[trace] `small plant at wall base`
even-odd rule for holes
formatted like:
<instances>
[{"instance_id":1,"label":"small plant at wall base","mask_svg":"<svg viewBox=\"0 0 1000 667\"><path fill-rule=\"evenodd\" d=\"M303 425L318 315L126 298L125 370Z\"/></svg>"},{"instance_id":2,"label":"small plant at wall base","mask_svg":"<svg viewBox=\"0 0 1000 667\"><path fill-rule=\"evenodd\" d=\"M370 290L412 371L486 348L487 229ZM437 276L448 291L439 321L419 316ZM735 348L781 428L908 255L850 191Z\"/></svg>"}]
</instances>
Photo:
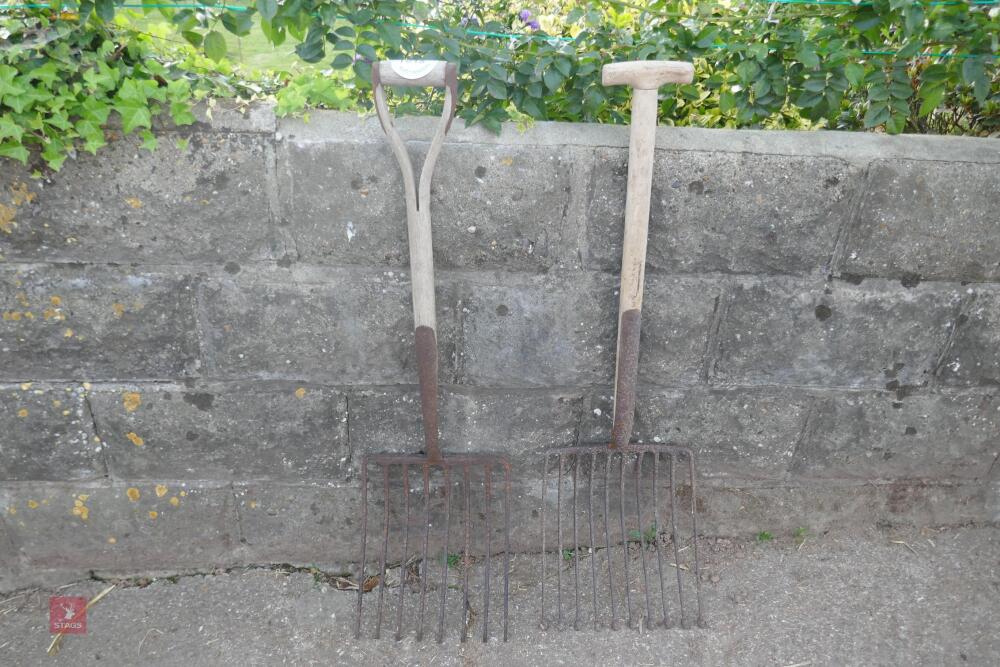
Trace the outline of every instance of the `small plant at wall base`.
<instances>
[{"instance_id":1,"label":"small plant at wall base","mask_svg":"<svg viewBox=\"0 0 1000 667\"><path fill-rule=\"evenodd\" d=\"M818 4L802 0L633 3L629 2L457 3L302 0L256 0L245 5L142 2L143 21L158 17L164 31L152 34L123 0L69 0L46 7L1 10L0 24L0 155L25 162L34 149L52 170L78 150L97 151L115 132L139 132L147 148L153 148L152 119L167 113L175 124L191 123L190 105L203 97L276 98L278 113L295 113L314 106L370 109L370 64L380 58L443 58L461 65L459 116L497 132L505 120L626 122L629 96L625 88L607 89L600 84L601 65L616 60L677 59L696 63L696 82L664 93L660 106L661 122L709 127L825 128L989 135L1000 131L1000 3L992 1L874 0L850 4ZM234 70L227 60L227 34L241 38L261 34L269 44L294 43L297 59L324 69L250 74ZM392 95L398 112L431 113L441 100L436 93L420 91Z\"/></svg>"}]
</instances>

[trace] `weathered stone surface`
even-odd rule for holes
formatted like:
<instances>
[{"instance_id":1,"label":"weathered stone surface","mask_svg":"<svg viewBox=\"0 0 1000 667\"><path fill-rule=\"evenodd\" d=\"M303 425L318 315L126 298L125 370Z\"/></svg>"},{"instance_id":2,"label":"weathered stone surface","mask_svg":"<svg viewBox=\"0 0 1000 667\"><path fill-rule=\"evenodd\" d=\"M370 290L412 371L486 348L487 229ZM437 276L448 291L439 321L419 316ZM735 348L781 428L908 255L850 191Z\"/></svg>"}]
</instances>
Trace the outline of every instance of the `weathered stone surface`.
<instances>
[{"instance_id":1,"label":"weathered stone surface","mask_svg":"<svg viewBox=\"0 0 1000 667\"><path fill-rule=\"evenodd\" d=\"M954 395L928 394L908 396L899 401L894 393L845 393L818 399L813 421L796 454L792 471L804 476L844 479L915 479L980 478L986 474L1000 451L1000 397L989 395Z\"/></svg>"},{"instance_id":2,"label":"weathered stone surface","mask_svg":"<svg viewBox=\"0 0 1000 667\"><path fill-rule=\"evenodd\" d=\"M712 376L718 382L894 388L927 384L958 311L963 293L956 288L923 285L911 290L877 281L866 281L861 285L835 283L820 285L781 281L745 281L737 286L720 331L720 347Z\"/></svg>"},{"instance_id":3,"label":"weathered stone surface","mask_svg":"<svg viewBox=\"0 0 1000 667\"><path fill-rule=\"evenodd\" d=\"M465 384L500 387L561 386L608 382L613 373L616 301L612 294L611 276L581 273L564 276L549 276L519 280L509 279L471 282L463 288L462 309L462 346L459 364L461 382Z\"/></svg>"},{"instance_id":4,"label":"weathered stone surface","mask_svg":"<svg viewBox=\"0 0 1000 667\"><path fill-rule=\"evenodd\" d=\"M27 170L6 162L0 182L0 205L22 193L21 199L31 198L15 208L15 225L9 234L0 234L0 254L9 260L40 261L137 262L173 263L188 262L221 263L282 257L286 249L271 218L266 174L273 159L273 149L264 137L246 134L220 134L197 132L191 135L188 149L178 149L174 136L164 136L153 153L142 149L134 136L113 142L96 156L84 155L67 161L59 173L43 181L30 179Z\"/></svg>"},{"instance_id":5,"label":"weathered stone surface","mask_svg":"<svg viewBox=\"0 0 1000 667\"><path fill-rule=\"evenodd\" d=\"M974 290L968 289L973 295L970 305L959 318L956 332L951 345L943 359L943 364L939 370L939 377L942 384L956 386L1000 387L1000 293L979 288Z\"/></svg>"},{"instance_id":6,"label":"weathered stone surface","mask_svg":"<svg viewBox=\"0 0 1000 667\"><path fill-rule=\"evenodd\" d=\"M458 386L441 389L439 401L440 443L445 453L486 452L504 454L517 464L547 448L574 444L582 403L582 394L575 392L476 390L469 392ZM351 450L357 467L359 455L378 452L415 453L424 449L423 430L417 389L374 389L354 391L349 396Z\"/></svg>"},{"instance_id":7,"label":"weathered stone surface","mask_svg":"<svg viewBox=\"0 0 1000 667\"><path fill-rule=\"evenodd\" d=\"M444 148L436 166L430 203L435 244L435 258L438 268L479 267L544 271L560 262L564 254L563 229L569 205L571 158L567 151L517 146L448 145ZM281 144L279 173L282 209L303 260L326 263L404 266L408 263L405 204L400 169L385 142L297 141L291 138ZM427 146L410 144L411 158L417 171L421 168Z\"/></svg>"},{"instance_id":8,"label":"weathered stone surface","mask_svg":"<svg viewBox=\"0 0 1000 667\"><path fill-rule=\"evenodd\" d=\"M841 271L855 274L903 278L907 280L931 279L993 281L1000 279L1000 190L997 186L997 165L916 160L876 160L871 163L860 209L860 219L849 235Z\"/></svg>"},{"instance_id":9,"label":"weathered stone surface","mask_svg":"<svg viewBox=\"0 0 1000 667\"><path fill-rule=\"evenodd\" d=\"M199 367L199 346L195 323L193 289L194 281L191 277L144 270L71 265L0 265L0 376L3 380L146 378L183 377Z\"/></svg>"},{"instance_id":10,"label":"weathered stone surface","mask_svg":"<svg viewBox=\"0 0 1000 667\"><path fill-rule=\"evenodd\" d=\"M92 479L103 476L104 466L101 453L102 443L95 442L92 418L85 400L85 391L82 386L46 385L26 382L20 385L7 385L0 388L0 452L0 480L15 481Z\"/></svg>"},{"instance_id":11,"label":"weathered stone surface","mask_svg":"<svg viewBox=\"0 0 1000 667\"><path fill-rule=\"evenodd\" d=\"M358 483L336 486L279 484L262 482L236 486L235 493L237 510L239 514L247 562L264 563L272 562L308 565L320 563L345 563L358 559L360 551L360 496Z\"/></svg>"},{"instance_id":12,"label":"weathered stone surface","mask_svg":"<svg viewBox=\"0 0 1000 667\"><path fill-rule=\"evenodd\" d=\"M26 567L54 569L86 568L135 571L144 569L216 566L232 562L230 551L237 543L237 534L232 493L229 487L189 483L144 481L115 483L23 483L0 485L0 509L4 514L7 527Z\"/></svg>"},{"instance_id":13,"label":"weathered stone surface","mask_svg":"<svg viewBox=\"0 0 1000 667\"><path fill-rule=\"evenodd\" d=\"M659 442L686 446L694 451L700 476L707 478L725 478L745 480L762 479L779 480L784 478L804 425L811 398L796 390L766 389L714 389L660 390L640 386L637 401L637 411L633 439L648 443ZM588 443L607 443L610 438L614 401L609 393L596 393L590 396L590 410L584 416L580 429L581 441Z\"/></svg>"},{"instance_id":14,"label":"weathered stone surface","mask_svg":"<svg viewBox=\"0 0 1000 667\"><path fill-rule=\"evenodd\" d=\"M222 479L331 479L341 477L347 465L347 397L338 391L312 385L301 386L285 383L201 384L188 386L164 385L125 385L95 388L90 397L99 431L104 442L112 475L124 479L168 478L217 480Z\"/></svg>"},{"instance_id":15,"label":"weathered stone surface","mask_svg":"<svg viewBox=\"0 0 1000 667\"><path fill-rule=\"evenodd\" d=\"M832 255L838 230L850 214L849 195L857 185L860 171L840 159L757 154L660 150L656 152L647 256L648 267L665 271L706 272L808 273L826 266ZM620 149L597 149L587 222L585 266L614 271L620 267L627 171L627 151Z\"/></svg>"},{"instance_id":16,"label":"weathered stone surface","mask_svg":"<svg viewBox=\"0 0 1000 667\"><path fill-rule=\"evenodd\" d=\"M354 271L346 269L330 269L308 276L308 282L300 282L295 273L289 273L282 283L280 277L219 279L205 285L201 298L207 324L206 337L210 353L211 373L224 378L303 378L345 384L416 383L416 363L413 345L413 323L409 281L400 272ZM455 324L453 297L440 283L437 291L438 339L441 378L447 378L452 371Z\"/></svg>"}]
</instances>

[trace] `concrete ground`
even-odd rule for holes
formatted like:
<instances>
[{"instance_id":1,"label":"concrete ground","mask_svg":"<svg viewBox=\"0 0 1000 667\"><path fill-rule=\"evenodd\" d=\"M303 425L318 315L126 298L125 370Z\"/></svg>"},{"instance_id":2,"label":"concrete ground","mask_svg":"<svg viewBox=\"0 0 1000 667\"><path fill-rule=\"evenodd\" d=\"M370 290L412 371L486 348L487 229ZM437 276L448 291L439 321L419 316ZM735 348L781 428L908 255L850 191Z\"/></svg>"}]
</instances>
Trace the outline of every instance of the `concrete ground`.
<instances>
[{"instance_id":1,"label":"concrete ground","mask_svg":"<svg viewBox=\"0 0 1000 667\"><path fill-rule=\"evenodd\" d=\"M561 631L538 628L539 583L535 557L519 555L512 566L511 641L458 643L456 612L448 615L446 642L416 641L412 632L400 642L392 641L392 621L382 640L353 639L353 607L357 594L337 590L334 577L273 567L162 579L124 581L89 610L87 636L65 636L57 657L48 657L48 590L25 590L0 600L0 665L270 665L274 664L581 665L650 665L673 664L724 665L997 665L1000 657L1000 529L972 527L787 536L765 541L702 540L704 589L707 629ZM58 594L92 596L108 586L106 581L87 580L61 588ZM548 596L551 605L554 568L550 561ZM416 593L409 593L407 612L415 608ZM564 605L572 602L571 588L564 587ZM377 596L368 594L365 603L371 609ZM563 581L571 581L572 569L565 569ZM590 572L584 557L581 572Z\"/></svg>"}]
</instances>

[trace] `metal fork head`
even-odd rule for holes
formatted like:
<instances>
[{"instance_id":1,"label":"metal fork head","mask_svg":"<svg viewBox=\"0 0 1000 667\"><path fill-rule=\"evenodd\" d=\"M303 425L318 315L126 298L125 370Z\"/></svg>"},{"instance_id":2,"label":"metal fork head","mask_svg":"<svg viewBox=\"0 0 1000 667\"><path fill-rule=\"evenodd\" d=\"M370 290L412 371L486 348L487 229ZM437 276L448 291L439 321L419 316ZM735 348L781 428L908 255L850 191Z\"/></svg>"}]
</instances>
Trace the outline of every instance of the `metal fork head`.
<instances>
[{"instance_id":1,"label":"metal fork head","mask_svg":"<svg viewBox=\"0 0 1000 667\"><path fill-rule=\"evenodd\" d=\"M564 629L564 595L571 597L572 627L577 630L591 623L595 630L604 625L616 630L623 619L627 627L690 627L692 619L697 626L704 627L698 548L696 476L693 452L686 447L658 444L635 444L621 450L603 445L583 445L557 449L545 453L542 474L541 538L541 627Z\"/></svg>"},{"instance_id":2,"label":"metal fork head","mask_svg":"<svg viewBox=\"0 0 1000 667\"><path fill-rule=\"evenodd\" d=\"M380 639L386 607L394 601L386 602L387 568L398 562L399 578L395 606L395 640L399 640L412 629L418 641L423 639L428 590L435 591L437 599L429 604L437 609L436 639L439 644L444 640L450 567L458 566L463 594L450 601L451 608L459 610L461 641L466 641L473 626L481 621L482 642L489 640L489 617L494 554L502 553L502 640L507 641L509 634L510 511L511 484L510 465L505 457L490 455L447 455L434 459L422 454L377 454L364 457L361 469L361 557L358 565L355 639L362 635L365 593L376 594L373 638ZM381 517L369 519L369 477L371 471L375 502L381 502ZM365 574L371 540L378 567L375 574ZM404 622L404 611L408 605L417 615L415 623ZM376 542L368 537L373 525L381 529ZM482 568L481 583L471 582L473 571ZM452 496L456 496L457 512L452 511ZM472 594L477 585L482 596ZM458 553L450 553L453 543Z\"/></svg>"}]
</instances>

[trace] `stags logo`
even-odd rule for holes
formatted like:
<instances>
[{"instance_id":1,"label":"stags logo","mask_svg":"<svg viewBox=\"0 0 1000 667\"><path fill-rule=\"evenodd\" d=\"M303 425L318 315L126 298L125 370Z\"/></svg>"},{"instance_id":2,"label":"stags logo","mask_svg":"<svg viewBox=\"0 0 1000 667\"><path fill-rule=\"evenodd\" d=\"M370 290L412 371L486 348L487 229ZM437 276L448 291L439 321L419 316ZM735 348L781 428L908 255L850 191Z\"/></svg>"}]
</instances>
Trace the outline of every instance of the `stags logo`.
<instances>
[{"instance_id":1,"label":"stags logo","mask_svg":"<svg viewBox=\"0 0 1000 667\"><path fill-rule=\"evenodd\" d=\"M50 600L50 632L54 634L58 633L69 634L86 634L86 610L87 598L71 596L52 596Z\"/></svg>"}]
</instances>

